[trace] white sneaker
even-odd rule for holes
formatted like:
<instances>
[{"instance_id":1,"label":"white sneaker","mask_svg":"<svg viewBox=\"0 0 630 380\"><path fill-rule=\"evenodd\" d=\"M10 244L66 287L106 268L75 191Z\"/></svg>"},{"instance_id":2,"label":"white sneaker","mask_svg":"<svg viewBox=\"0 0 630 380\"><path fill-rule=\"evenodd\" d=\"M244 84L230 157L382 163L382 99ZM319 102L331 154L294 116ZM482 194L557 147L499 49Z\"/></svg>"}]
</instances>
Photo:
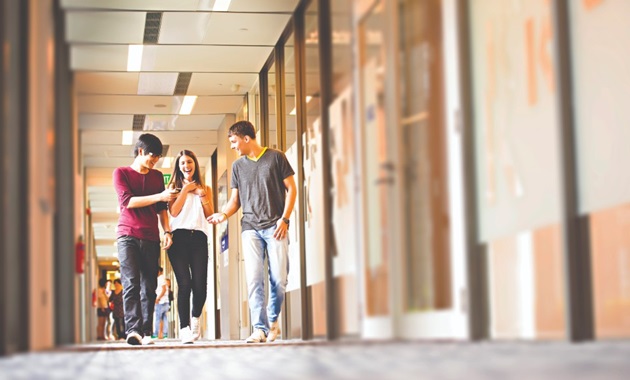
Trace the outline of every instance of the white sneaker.
<instances>
[{"instance_id":1,"label":"white sneaker","mask_svg":"<svg viewBox=\"0 0 630 380\"><path fill-rule=\"evenodd\" d=\"M130 332L127 336L126 340L128 344L133 345L141 345L142 343L142 337L136 332Z\"/></svg>"},{"instance_id":2,"label":"white sneaker","mask_svg":"<svg viewBox=\"0 0 630 380\"><path fill-rule=\"evenodd\" d=\"M267 337L267 341L271 342L275 341L277 337L281 334L281 329L279 328L278 321L274 321L271 325L269 333Z\"/></svg>"},{"instance_id":3,"label":"white sneaker","mask_svg":"<svg viewBox=\"0 0 630 380\"><path fill-rule=\"evenodd\" d=\"M193 335L191 330L189 326L183 328L181 328L179 334L180 339L182 344L192 344L194 341Z\"/></svg>"},{"instance_id":4,"label":"white sneaker","mask_svg":"<svg viewBox=\"0 0 630 380\"><path fill-rule=\"evenodd\" d=\"M192 333L193 340L198 340L200 336L200 323L199 318L195 317L192 317L191 320L190 328Z\"/></svg>"},{"instance_id":5,"label":"white sneaker","mask_svg":"<svg viewBox=\"0 0 630 380\"><path fill-rule=\"evenodd\" d=\"M155 343L151 336L149 335L145 336L141 339L142 345L154 345Z\"/></svg>"},{"instance_id":6,"label":"white sneaker","mask_svg":"<svg viewBox=\"0 0 630 380\"><path fill-rule=\"evenodd\" d=\"M261 329L257 329L247 338L246 343L259 343L266 342L266 336L263 330Z\"/></svg>"}]
</instances>

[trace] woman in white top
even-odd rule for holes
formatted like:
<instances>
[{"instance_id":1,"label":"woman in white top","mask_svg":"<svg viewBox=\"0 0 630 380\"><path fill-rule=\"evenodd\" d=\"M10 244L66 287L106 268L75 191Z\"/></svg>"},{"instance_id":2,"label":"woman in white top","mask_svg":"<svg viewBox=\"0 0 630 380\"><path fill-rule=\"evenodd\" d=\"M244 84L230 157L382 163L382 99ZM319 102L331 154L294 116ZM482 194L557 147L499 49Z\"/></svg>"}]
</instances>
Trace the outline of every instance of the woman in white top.
<instances>
[{"instance_id":1,"label":"woman in white top","mask_svg":"<svg viewBox=\"0 0 630 380\"><path fill-rule=\"evenodd\" d=\"M178 286L177 305L180 322L180 336L182 343L191 343L200 337L199 318L206 300L207 286L208 251L207 233L208 225L206 217L213 213L212 191L210 187L205 185L200 173L198 161L194 153L188 150L182 150L178 155L175 161L174 170L168 187L179 193L177 198L169 202L170 222L173 243L168 252L169 259L172 265ZM191 319L190 294L192 289L193 298Z\"/></svg>"}]
</instances>

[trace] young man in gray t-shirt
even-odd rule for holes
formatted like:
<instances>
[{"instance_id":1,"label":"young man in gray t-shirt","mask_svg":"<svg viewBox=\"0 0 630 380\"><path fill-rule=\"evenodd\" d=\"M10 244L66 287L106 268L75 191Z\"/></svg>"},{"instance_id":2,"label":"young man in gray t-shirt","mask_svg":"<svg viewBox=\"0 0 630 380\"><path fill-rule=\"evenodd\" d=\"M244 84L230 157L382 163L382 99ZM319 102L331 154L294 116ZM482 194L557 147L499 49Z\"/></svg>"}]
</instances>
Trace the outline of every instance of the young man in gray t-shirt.
<instances>
[{"instance_id":1,"label":"young man in gray t-shirt","mask_svg":"<svg viewBox=\"0 0 630 380\"><path fill-rule=\"evenodd\" d=\"M275 340L280 333L278 318L284 298L288 274L288 236L289 218L295 202L297 192L292 169L284 153L277 150L260 146L257 142L253 125L247 121L239 121L230 127L228 137L232 148L242 156L232 164L231 196L223 212L216 213L208 217L209 223L216 224L225 221L242 207L243 217L241 221L243 250L248 288L248 300L254 332L247 340L248 344ZM269 305L265 309L264 275L264 266L265 254L268 258L270 290Z\"/></svg>"}]
</instances>

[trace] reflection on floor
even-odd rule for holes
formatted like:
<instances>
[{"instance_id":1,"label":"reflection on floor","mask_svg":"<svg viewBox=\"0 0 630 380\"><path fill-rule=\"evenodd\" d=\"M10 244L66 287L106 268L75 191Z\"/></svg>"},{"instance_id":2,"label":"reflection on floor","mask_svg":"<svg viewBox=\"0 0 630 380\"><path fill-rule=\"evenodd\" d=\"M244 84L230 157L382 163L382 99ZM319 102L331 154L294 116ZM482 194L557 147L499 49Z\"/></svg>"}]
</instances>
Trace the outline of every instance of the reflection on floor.
<instances>
[{"instance_id":1,"label":"reflection on floor","mask_svg":"<svg viewBox=\"0 0 630 380\"><path fill-rule=\"evenodd\" d=\"M577 344L561 342L502 342L480 343L440 342L320 342L282 341L269 344L247 344L241 341L203 341L190 345L182 345L176 340L158 340L153 346L129 346L124 343L110 342L62 347L54 351L23 354L0 358L0 379L180 379L185 378L260 379L433 379L630 379L630 341L613 341Z\"/></svg>"}]
</instances>

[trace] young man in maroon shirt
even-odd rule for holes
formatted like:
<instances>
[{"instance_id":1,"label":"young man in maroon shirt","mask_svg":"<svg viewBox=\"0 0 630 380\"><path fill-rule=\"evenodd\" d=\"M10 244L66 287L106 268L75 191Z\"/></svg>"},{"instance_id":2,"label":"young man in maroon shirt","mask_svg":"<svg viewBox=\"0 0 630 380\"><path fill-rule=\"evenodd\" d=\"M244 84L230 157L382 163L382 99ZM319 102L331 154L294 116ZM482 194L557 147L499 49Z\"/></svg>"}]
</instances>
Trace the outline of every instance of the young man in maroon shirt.
<instances>
[{"instance_id":1,"label":"young man in maroon shirt","mask_svg":"<svg viewBox=\"0 0 630 380\"><path fill-rule=\"evenodd\" d=\"M151 338L160 254L160 239L158 225L158 219L164 231L162 248L168 249L172 243L166 202L175 199L176 195L165 189L162 172L152 169L161 157L163 147L161 141L154 135L146 133L140 136L134 148L135 159L130 166L116 168L113 173L113 181L118 197L120 215L117 230L117 244L123 290L123 297L127 343L131 345L154 344Z\"/></svg>"}]
</instances>

